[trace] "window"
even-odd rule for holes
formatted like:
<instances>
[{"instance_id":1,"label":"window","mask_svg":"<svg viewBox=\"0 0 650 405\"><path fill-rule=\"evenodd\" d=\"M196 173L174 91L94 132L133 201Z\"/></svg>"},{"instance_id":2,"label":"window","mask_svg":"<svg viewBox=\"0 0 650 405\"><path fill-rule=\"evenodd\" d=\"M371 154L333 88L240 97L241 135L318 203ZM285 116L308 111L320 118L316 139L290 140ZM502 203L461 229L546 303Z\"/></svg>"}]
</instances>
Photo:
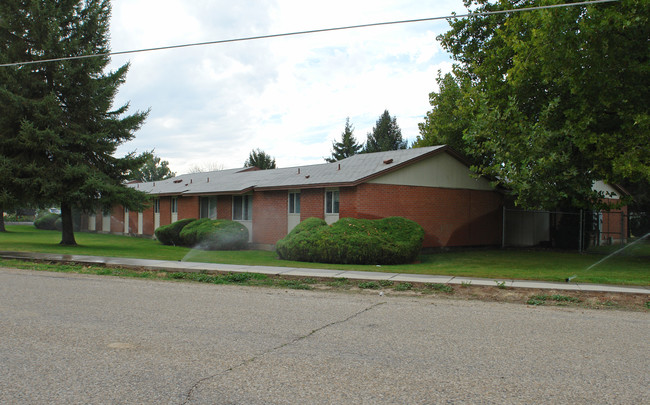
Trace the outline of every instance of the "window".
<instances>
[{"instance_id":1,"label":"window","mask_svg":"<svg viewBox=\"0 0 650 405\"><path fill-rule=\"evenodd\" d=\"M326 191L325 210L326 214L335 214L339 213L339 191Z\"/></svg>"},{"instance_id":2,"label":"window","mask_svg":"<svg viewBox=\"0 0 650 405\"><path fill-rule=\"evenodd\" d=\"M171 213L177 213L178 211L178 209L177 204L178 200L176 197L172 197L171 200Z\"/></svg>"},{"instance_id":3,"label":"window","mask_svg":"<svg viewBox=\"0 0 650 405\"><path fill-rule=\"evenodd\" d=\"M217 197L200 197L199 206L200 204L200 218L204 218L217 219Z\"/></svg>"},{"instance_id":4,"label":"window","mask_svg":"<svg viewBox=\"0 0 650 405\"><path fill-rule=\"evenodd\" d=\"M298 192L290 192L289 195L289 213L292 214L299 214L300 212L300 193Z\"/></svg>"},{"instance_id":5,"label":"window","mask_svg":"<svg viewBox=\"0 0 650 405\"><path fill-rule=\"evenodd\" d=\"M158 214L159 212L160 214L160 200L161 199L158 198L154 199L154 213Z\"/></svg>"},{"instance_id":6,"label":"window","mask_svg":"<svg viewBox=\"0 0 650 405\"><path fill-rule=\"evenodd\" d=\"M252 195L244 195L242 196L233 196L233 220L252 220Z\"/></svg>"}]
</instances>

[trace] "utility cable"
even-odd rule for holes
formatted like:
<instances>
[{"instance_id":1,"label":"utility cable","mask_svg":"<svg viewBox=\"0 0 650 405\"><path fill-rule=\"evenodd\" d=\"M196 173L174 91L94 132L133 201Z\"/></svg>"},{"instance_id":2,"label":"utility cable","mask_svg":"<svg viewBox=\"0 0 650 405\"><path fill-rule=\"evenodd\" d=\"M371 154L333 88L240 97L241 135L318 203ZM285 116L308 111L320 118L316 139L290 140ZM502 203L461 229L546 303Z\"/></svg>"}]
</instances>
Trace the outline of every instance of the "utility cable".
<instances>
[{"instance_id":1,"label":"utility cable","mask_svg":"<svg viewBox=\"0 0 650 405\"><path fill-rule=\"evenodd\" d=\"M0 64L0 67L8 67L60 61L84 59L89 58L130 54L174 49L239 42L284 37L304 35L327 32L357 29L391 25L415 23L447 19L453 19L469 17L476 17L547 9L571 7L620 1L618 0L594 0L574 3L539 6L516 9L501 10L476 13L455 14L444 16L404 20L363 24L347 26L291 32L285 33L236 38L203 42L174 45L140 49L92 54L28 61Z\"/></svg>"}]
</instances>

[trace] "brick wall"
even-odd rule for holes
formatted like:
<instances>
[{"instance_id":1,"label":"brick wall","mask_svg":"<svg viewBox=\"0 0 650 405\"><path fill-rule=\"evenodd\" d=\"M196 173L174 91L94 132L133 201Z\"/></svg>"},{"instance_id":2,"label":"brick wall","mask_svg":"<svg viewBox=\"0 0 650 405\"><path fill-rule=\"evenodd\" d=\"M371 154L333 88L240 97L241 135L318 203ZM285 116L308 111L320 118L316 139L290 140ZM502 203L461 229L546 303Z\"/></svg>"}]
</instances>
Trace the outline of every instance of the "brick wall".
<instances>
[{"instance_id":1,"label":"brick wall","mask_svg":"<svg viewBox=\"0 0 650 405\"><path fill-rule=\"evenodd\" d=\"M317 189L307 189L301 190L301 221L311 217L314 217L324 219L324 188L319 188Z\"/></svg>"},{"instance_id":2,"label":"brick wall","mask_svg":"<svg viewBox=\"0 0 650 405\"><path fill-rule=\"evenodd\" d=\"M131 233L136 234L138 229L138 212L136 211L129 211L129 227L128 232Z\"/></svg>"},{"instance_id":3,"label":"brick wall","mask_svg":"<svg viewBox=\"0 0 650 405\"><path fill-rule=\"evenodd\" d=\"M623 239L627 239L628 230L627 217L628 211L627 206L617 209L611 209L608 211L602 211L601 214L602 222L601 237L601 241L607 241L609 240L619 242ZM612 199L604 199L604 202L610 205L618 204L621 201Z\"/></svg>"},{"instance_id":4,"label":"brick wall","mask_svg":"<svg viewBox=\"0 0 650 405\"><path fill-rule=\"evenodd\" d=\"M154 209L152 205L148 207L143 211L143 234L151 236L154 235Z\"/></svg>"},{"instance_id":5,"label":"brick wall","mask_svg":"<svg viewBox=\"0 0 650 405\"><path fill-rule=\"evenodd\" d=\"M253 243L260 244L274 244L280 239L287 235L288 223L288 191L268 191L266 192L255 192L253 196L253 210L252 214L253 222Z\"/></svg>"},{"instance_id":6,"label":"brick wall","mask_svg":"<svg viewBox=\"0 0 650 405\"><path fill-rule=\"evenodd\" d=\"M112 207L111 213L110 226L110 233L122 233L124 230L124 208L121 204L116 206Z\"/></svg>"},{"instance_id":7,"label":"brick wall","mask_svg":"<svg viewBox=\"0 0 650 405\"><path fill-rule=\"evenodd\" d=\"M217 197L217 218L220 219L232 220L232 196L228 195L221 195Z\"/></svg>"},{"instance_id":8,"label":"brick wall","mask_svg":"<svg viewBox=\"0 0 650 405\"><path fill-rule=\"evenodd\" d=\"M419 223L425 230L424 247L496 245L501 242L501 210L502 198L499 193L488 191L467 190L373 184L363 184L356 187L356 218L374 219L392 216L402 216ZM341 218L353 210L345 208L341 214ZM341 205L346 206L348 202L344 203L342 194Z\"/></svg>"},{"instance_id":9,"label":"brick wall","mask_svg":"<svg viewBox=\"0 0 650 405\"><path fill-rule=\"evenodd\" d=\"M199 209L199 196L191 196L189 197L178 197L178 206L177 204L178 212L178 219L194 218L198 219L200 214Z\"/></svg>"},{"instance_id":10,"label":"brick wall","mask_svg":"<svg viewBox=\"0 0 650 405\"><path fill-rule=\"evenodd\" d=\"M160 226L168 225L171 224L171 197L160 197Z\"/></svg>"}]
</instances>

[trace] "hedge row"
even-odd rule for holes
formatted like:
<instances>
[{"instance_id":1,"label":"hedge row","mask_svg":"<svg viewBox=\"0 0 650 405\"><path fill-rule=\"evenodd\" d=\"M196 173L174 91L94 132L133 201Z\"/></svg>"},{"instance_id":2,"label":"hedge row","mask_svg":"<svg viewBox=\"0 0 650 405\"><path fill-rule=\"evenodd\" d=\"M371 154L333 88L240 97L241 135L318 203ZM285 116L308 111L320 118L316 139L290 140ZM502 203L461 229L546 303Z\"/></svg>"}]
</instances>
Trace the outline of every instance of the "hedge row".
<instances>
[{"instance_id":1,"label":"hedge row","mask_svg":"<svg viewBox=\"0 0 650 405\"><path fill-rule=\"evenodd\" d=\"M375 220L344 218L329 226L322 219L310 218L300 223L284 238L277 243L276 249L281 259L314 262L350 264L399 264L412 262L419 256L424 236L424 232L421 226L413 221L400 217L391 217Z\"/></svg>"},{"instance_id":2,"label":"hedge row","mask_svg":"<svg viewBox=\"0 0 650 405\"><path fill-rule=\"evenodd\" d=\"M249 236L247 228L238 222L226 220L213 220L205 218L203 219L183 219L175 222L169 225L161 226L155 230L155 236L160 242L166 245L185 246L208 250L231 250L242 249L247 246Z\"/></svg>"}]
</instances>

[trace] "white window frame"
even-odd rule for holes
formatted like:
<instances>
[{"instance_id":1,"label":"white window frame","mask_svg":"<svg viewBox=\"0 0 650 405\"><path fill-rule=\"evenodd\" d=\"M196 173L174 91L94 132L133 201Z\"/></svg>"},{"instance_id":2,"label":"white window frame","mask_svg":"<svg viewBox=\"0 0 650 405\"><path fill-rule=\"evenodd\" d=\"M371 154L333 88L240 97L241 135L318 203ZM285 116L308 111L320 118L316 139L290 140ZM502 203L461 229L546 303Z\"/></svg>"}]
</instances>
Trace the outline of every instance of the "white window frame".
<instances>
[{"instance_id":1,"label":"white window frame","mask_svg":"<svg viewBox=\"0 0 650 405\"><path fill-rule=\"evenodd\" d=\"M178 197L171 197L170 205L171 219L172 224L178 220Z\"/></svg>"},{"instance_id":2,"label":"white window frame","mask_svg":"<svg viewBox=\"0 0 650 405\"><path fill-rule=\"evenodd\" d=\"M232 216L233 220L238 221L252 221L252 214L253 194L245 194L243 195L234 195L232 199L233 204L232 209ZM242 217L238 217L239 212ZM235 208L240 205L238 210Z\"/></svg>"},{"instance_id":3,"label":"white window frame","mask_svg":"<svg viewBox=\"0 0 650 405\"><path fill-rule=\"evenodd\" d=\"M204 218L217 219L218 201L216 196L205 196L199 198L199 217Z\"/></svg>"},{"instance_id":4,"label":"white window frame","mask_svg":"<svg viewBox=\"0 0 650 405\"><path fill-rule=\"evenodd\" d=\"M294 214L299 215L301 211L300 210L300 191L290 191L288 194L288 213L290 214Z\"/></svg>"},{"instance_id":5,"label":"white window frame","mask_svg":"<svg viewBox=\"0 0 650 405\"><path fill-rule=\"evenodd\" d=\"M325 214L332 215L339 214L340 208L340 194L338 189L331 189L325 191Z\"/></svg>"}]
</instances>

